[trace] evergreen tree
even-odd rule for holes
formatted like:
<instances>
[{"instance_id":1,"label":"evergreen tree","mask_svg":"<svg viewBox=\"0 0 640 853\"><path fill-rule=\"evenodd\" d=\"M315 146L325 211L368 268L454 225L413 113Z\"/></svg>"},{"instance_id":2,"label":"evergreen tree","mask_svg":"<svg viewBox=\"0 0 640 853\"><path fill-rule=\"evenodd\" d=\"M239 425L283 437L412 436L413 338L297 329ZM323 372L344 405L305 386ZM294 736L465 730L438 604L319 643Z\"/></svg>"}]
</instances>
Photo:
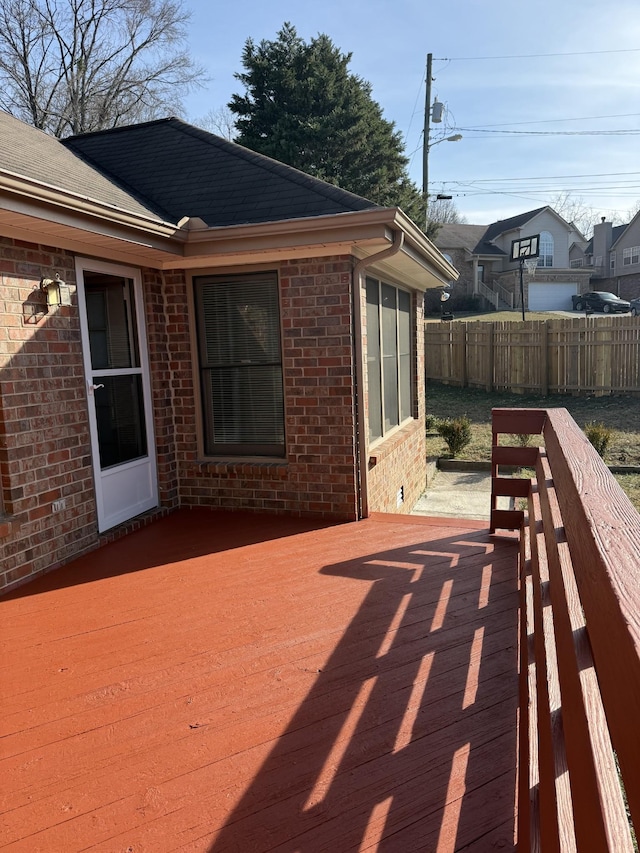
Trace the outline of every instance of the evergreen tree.
<instances>
[{"instance_id":1,"label":"evergreen tree","mask_svg":"<svg viewBox=\"0 0 640 853\"><path fill-rule=\"evenodd\" d=\"M236 116L237 142L255 151L267 155L366 198L382 206L399 206L421 227L424 223L424 206L422 194L408 176L401 136L392 123L384 119L381 108L372 98L370 84L348 70L352 54L344 54L322 33L307 44L299 37L291 24L285 23L274 41L261 41L257 46L250 38L246 41L242 56L244 72L234 75L245 86L245 95L234 94L228 106Z\"/></svg>"}]
</instances>

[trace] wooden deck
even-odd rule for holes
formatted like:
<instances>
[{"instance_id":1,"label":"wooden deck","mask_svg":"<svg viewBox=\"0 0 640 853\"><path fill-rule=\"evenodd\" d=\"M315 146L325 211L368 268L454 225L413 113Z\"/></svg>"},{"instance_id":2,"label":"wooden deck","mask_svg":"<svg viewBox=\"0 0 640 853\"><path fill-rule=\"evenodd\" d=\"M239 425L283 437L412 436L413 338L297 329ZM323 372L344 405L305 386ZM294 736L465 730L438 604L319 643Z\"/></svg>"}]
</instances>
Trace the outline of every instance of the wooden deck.
<instances>
[{"instance_id":1,"label":"wooden deck","mask_svg":"<svg viewBox=\"0 0 640 853\"><path fill-rule=\"evenodd\" d=\"M0 849L27 853L169 853L376 851L391 853L514 850L517 735L517 542L491 537L479 522L379 515L358 523L322 526L296 519L186 509L36 581L0 601L2 652L2 829Z\"/></svg>"}]
</instances>

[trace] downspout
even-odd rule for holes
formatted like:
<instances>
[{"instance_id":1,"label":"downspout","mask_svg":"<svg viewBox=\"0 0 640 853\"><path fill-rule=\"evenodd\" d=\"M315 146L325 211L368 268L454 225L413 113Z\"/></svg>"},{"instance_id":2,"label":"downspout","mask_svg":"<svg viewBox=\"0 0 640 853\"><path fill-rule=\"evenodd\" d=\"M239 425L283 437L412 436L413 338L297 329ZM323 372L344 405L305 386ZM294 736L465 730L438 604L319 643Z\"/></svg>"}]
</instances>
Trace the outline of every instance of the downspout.
<instances>
[{"instance_id":1,"label":"downspout","mask_svg":"<svg viewBox=\"0 0 640 853\"><path fill-rule=\"evenodd\" d=\"M177 500L177 506L172 509L178 509L182 504L181 478L183 469L178 460L177 455L176 438L178 431L176 427L176 403L178 383L174 382L174 372L171 366L173 359L169 358L167 362L167 367L170 377L168 384L168 391L170 400L171 422L173 433L173 441L171 451L171 455L174 463ZM166 275L165 270L160 270L162 309L164 323L165 347L169 349L169 338L166 320L172 308L168 303ZM156 458L158 453L156 436ZM194 374L194 386L197 378ZM165 483L165 489L169 484Z\"/></svg>"},{"instance_id":2,"label":"downspout","mask_svg":"<svg viewBox=\"0 0 640 853\"><path fill-rule=\"evenodd\" d=\"M353 269L352 278L353 318L353 344L355 359L355 427L357 480L358 520L368 516L367 467L366 453L363 460L363 452L368 448L368 436L364 405L364 374L362 333L363 327L362 320L361 279L364 272L368 267L401 251L404 244L404 232L395 231L392 245L378 253L356 263Z\"/></svg>"}]
</instances>

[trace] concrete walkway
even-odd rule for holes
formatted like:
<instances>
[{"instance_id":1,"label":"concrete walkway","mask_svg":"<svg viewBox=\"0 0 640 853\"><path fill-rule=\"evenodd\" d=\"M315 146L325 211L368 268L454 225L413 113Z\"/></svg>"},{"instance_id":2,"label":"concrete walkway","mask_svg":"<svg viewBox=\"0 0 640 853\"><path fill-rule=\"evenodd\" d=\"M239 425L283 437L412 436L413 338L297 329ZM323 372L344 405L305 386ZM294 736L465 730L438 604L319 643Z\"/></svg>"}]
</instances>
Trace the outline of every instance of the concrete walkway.
<instances>
[{"instance_id":1,"label":"concrete walkway","mask_svg":"<svg viewBox=\"0 0 640 853\"><path fill-rule=\"evenodd\" d=\"M491 477L490 472L473 470L459 471L445 471L437 469L429 481L428 489L419 500L411 513L417 515L463 518L489 520L490 512ZM509 509L509 498L499 498L498 508Z\"/></svg>"}]
</instances>

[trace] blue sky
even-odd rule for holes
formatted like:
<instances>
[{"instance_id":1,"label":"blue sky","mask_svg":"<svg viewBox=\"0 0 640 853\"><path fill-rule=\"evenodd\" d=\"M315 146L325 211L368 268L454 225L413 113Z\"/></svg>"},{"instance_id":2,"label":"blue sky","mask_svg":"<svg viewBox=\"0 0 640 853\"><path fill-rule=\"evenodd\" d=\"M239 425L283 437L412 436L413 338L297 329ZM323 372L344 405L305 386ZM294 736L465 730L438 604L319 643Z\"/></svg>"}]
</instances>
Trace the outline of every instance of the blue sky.
<instances>
[{"instance_id":1,"label":"blue sky","mask_svg":"<svg viewBox=\"0 0 640 853\"><path fill-rule=\"evenodd\" d=\"M192 14L189 43L192 54L206 69L211 81L187 100L188 119L194 121L226 105L233 93L244 91L233 75L241 69L241 51L247 38L273 40L284 22L290 21L304 40L325 32L344 53L352 53L350 70L371 83L374 98L405 138L411 176L421 187L426 55L433 54L433 95L446 105L446 124L432 125L429 165L430 191L451 194L458 209L469 223L484 224L547 204L558 193L568 191L600 216L621 219L640 199L640 6L637 0L581 0L540 0L535 4L518 4L508 0L449 0L445 4L419 0L339 0L305 4L291 0L245 0L237 5L200 0L184 0ZM437 143L441 136L462 133L462 141Z\"/></svg>"}]
</instances>

